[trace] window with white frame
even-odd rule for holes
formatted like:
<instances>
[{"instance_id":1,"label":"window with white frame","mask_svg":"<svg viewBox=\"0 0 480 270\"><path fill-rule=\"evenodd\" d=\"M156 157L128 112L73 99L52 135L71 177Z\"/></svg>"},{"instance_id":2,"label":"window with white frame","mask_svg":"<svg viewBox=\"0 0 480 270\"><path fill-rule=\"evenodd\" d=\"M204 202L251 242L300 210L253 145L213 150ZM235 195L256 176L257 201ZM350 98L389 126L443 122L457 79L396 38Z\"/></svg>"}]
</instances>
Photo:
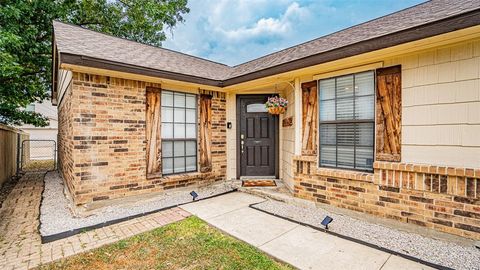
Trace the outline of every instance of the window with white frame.
<instances>
[{"instance_id":1,"label":"window with white frame","mask_svg":"<svg viewBox=\"0 0 480 270\"><path fill-rule=\"evenodd\" d=\"M374 149L374 142L375 120L374 116L375 92L375 77L373 71L354 74L319 80L319 144L320 148L319 155L319 164L323 167L331 167L369 171L373 171Z\"/></svg>"},{"instance_id":2,"label":"window with white frame","mask_svg":"<svg viewBox=\"0 0 480 270\"><path fill-rule=\"evenodd\" d=\"M163 90L161 98L161 112L162 162L162 174L164 175L197 171L197 95Z\"/></svg>"}]
</instances>

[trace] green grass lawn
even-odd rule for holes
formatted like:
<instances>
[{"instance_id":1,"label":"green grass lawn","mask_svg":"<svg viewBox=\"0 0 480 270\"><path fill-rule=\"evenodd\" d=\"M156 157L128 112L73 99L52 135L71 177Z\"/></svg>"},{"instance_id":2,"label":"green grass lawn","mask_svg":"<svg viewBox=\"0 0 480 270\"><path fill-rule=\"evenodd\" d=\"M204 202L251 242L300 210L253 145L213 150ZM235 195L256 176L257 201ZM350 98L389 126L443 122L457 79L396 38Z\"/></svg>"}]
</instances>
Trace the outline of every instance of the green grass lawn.
<instances>
[{"instance_id":1,"label":"green grass lawn","mask_svg":"<svg viewBox=\"0 0 480 270\"><path fill-rule=\"evenodd\" d=\"M211 227L201 220L195 217L190 217L185 220L162 227L88 252L67 258L57 262L39 267L39 269L242 269L292 269L290 266L277 262L254 247L225 234Z\"/></svg>"}]
</instances>

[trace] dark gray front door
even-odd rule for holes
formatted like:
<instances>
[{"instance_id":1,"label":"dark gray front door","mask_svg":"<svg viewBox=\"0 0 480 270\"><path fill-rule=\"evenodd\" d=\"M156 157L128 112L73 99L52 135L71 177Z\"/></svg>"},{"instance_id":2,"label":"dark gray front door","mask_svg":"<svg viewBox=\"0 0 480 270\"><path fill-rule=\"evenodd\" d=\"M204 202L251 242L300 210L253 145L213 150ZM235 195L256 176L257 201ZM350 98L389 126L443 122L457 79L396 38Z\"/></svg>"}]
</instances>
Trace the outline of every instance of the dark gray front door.
<instances>
[{"instance_id":1,"label":"dark gray front door","mask_svg":"<svg viewBox=\"0 0 480 270\"><path fill-rule=\"evenodd\" d=\"M247 96L238 96L237 105L238 112L237 116L239 120L238 135L238 144L239 176L278 176L277 172L278 154L277 150L278 122L278 116L269 114L264 107L264 104L269 95L249 95Z\"/></svg>"}]
</instances>

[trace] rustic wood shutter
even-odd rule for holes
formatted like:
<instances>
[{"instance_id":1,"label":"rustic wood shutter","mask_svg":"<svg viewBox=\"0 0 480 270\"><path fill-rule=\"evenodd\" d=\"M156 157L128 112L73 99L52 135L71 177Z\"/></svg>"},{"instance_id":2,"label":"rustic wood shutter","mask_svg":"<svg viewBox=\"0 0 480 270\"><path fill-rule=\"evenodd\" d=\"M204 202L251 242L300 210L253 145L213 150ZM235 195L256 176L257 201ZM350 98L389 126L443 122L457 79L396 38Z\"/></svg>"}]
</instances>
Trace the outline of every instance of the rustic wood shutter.
<instances>
[{"instance_id":1,"label":"rustic wood shutter","mask_svg":"<svg viewBox=\"0 0 480 270\"><path fill-rule=\"evenodd\" d=\"M317 147L317 107L317 84L316 80L311 82L305 83L302 84L302 122L303 126L302 145L302 155L316 155Z\"/></svg>"},{"instance_id":2,"label":"rustic wood shutter","mask_svg":"<svg viewBox=\"0 0 480 270\"><path fill-rule=\"evenodd\" d=\"M212 155L211 151L212 141L212 108L211 110L212 102L212 96L203 94L200 97L200 152L199 150L200 158L200 172L208 172L212 171Z\"/></svg>"},{"instance_id":3,"label":"rustic wood shutter","mask_svg":"<svg viewBox=\"0 0 480 270\"><path fill-rule=\"evenodd\" d=\"M402 108L401 95L401 66L395 66L393 67L384 68L376 70L377 82L377 88L376 111L377 120L376 137L376 160L401 162L401 112Z\"/></svg>"},{"instance_id":4,"label":"rustic wood shutter","mask_svg":"<svg viewBox=\"0 0 480 270\"><path fill-rule=\"evenodd\" d=\"M147 177L156 177L161 176L161 107L161 91L159 88L147 87L146 92L146 150L147 172Z\"/></svg>"}]
</instances>

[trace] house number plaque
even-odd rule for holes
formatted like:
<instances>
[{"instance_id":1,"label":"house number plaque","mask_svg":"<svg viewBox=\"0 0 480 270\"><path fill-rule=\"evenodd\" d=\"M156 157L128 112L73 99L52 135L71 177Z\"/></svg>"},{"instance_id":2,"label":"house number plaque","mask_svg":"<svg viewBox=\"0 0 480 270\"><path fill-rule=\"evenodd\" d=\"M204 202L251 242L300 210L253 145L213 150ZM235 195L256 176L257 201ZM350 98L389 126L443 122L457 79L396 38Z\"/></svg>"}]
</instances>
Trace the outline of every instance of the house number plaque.
<instances>
[{"instance_id":1,"label":"house number plaque","mask_svg":"<svg viewBox=\"0 0 480 270\"><path fill-rule=\"evenodd\" d=\"M291 116L282 120L282 127L289 127L293 125L293 116Z\"/></svg>"}]
</instances>

